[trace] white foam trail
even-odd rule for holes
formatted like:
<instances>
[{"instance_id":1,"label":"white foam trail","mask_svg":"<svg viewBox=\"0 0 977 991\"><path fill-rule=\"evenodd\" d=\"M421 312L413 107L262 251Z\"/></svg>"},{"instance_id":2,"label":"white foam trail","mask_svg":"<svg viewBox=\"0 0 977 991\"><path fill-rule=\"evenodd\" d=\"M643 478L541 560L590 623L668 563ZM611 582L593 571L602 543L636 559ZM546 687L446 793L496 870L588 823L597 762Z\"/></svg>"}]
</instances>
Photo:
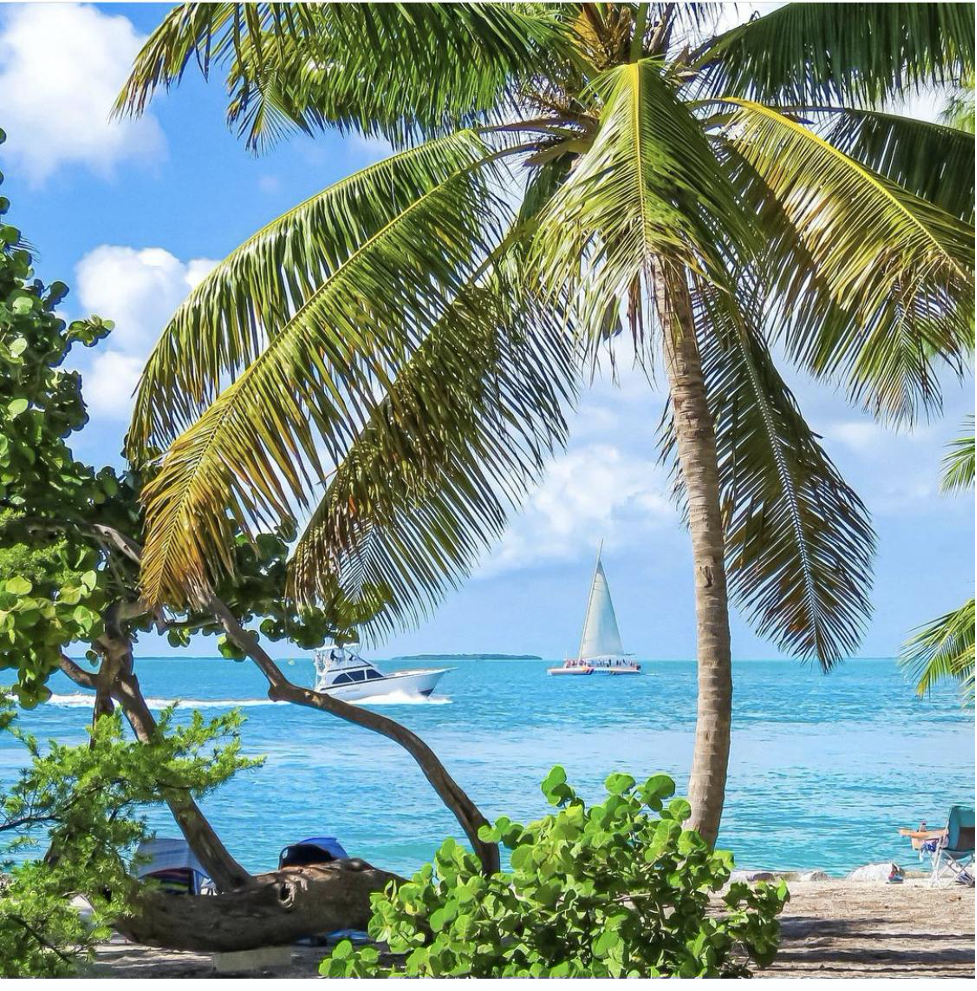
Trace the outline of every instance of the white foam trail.
<instances>
[{"instance_id":1,"label":"white foam trail","mask_svg":"<svg viewBox=\"0 0 977 991\"><path fill-rule=\"evenodd\" d=\"M266 698L240 699L171 699L148 697L146 702L150 709L160 710L177 703L183 708L192 709L251 707L273 705L285 705L289 703L274 701ZM71 694L65 695L53 694L47 703L65 707L90 707L93 702L93 695Z\"/></svg>"},{"instance_id":2,"label":"white foam trail","mask_svg":"<svg viewBox=\"0 0 977 991\"><path fill-rule=\"evenodd\" d=\"M356 705L380 706L395 705L442 705L451 704L453 700L446 696L424 696L417 694L410 694L403 692L395 692L379 696L375 696L353 701Z\"/></svg>"},{"instance_id":3,"label":"white foam trail","mask_svg":"<svg viewBox=\"0 0 977 991\"><path fill-rule=\"evenodd\" d=\"M149 697L145 700L150 709L159 711L178 702L182 709L220 709L257 707L273 705L289 705L288 701L275 701L265 698L237 699L172 699ZM374 706L397 705L438 705L451 704L452 699L444 696L428 697L399 692L386 695L357 700L352 704ZM78 694L52 694L47 704L63 707L91 708L95 696L77 693Z\"/></svg>"}]
</instances>

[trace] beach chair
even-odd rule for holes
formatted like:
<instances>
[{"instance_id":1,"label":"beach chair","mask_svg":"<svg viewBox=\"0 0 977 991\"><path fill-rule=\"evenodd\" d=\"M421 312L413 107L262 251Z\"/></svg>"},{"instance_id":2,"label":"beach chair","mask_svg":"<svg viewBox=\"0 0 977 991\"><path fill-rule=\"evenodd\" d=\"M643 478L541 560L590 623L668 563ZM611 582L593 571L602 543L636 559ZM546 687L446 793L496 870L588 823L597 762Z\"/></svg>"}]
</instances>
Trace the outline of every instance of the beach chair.
<instances>
[{"instance_id":1,"label":"beach chair","mask_svg":"<svg viewBox=\"0 0 977 991\"><path fill-rule=\"evenodd\" d=\"M975 808L956 805L951 808L948 817L945 839L936 843L932 856L931 884L936 885L957 881L974 886L973 868L975 849Z\"/></svg>"}]
</instances>

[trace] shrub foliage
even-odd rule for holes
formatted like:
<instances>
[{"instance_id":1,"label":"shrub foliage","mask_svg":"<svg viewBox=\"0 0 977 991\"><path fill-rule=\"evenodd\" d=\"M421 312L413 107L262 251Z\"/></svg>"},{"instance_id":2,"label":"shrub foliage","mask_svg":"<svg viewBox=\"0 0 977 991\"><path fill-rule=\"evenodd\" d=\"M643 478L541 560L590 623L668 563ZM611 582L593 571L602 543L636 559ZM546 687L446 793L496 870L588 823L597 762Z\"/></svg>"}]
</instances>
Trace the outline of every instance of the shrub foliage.
<instances>
[{"instance_id":1,"label":"shrub foliage","mask_svg":"<svg viewBox=\"0 0 977 991\"><path fill-rule=\"evenodd\" d=\"M674 797L674 781L661 773L638 785L632 776L616 772L606 779L607 798L589 809L567 783L564 769L555 766L541 785L545 796L560 810L525 826L501 817L483 836L501 842L510 852L511 870L484 877L474 856L450 838L412 880L374 896L370 935L390 948L393 963L371 946L356 949L347 941L340 943L319 968L325 976L538 977L746 976L750 961L763 967L772 960L780 938L778 916L789 896L785 885L731 883L716 905L711 897L729 882L733 861L730 853L711 850L696 832L681 827L690 810L687 800Z\"/></svg>"},{"instance_id":2,"label":"shrub foliage","mask_svg":"<svg viewBox=\"0 0 977 991\"><path fill-rule=\"evenodd\" d=\"M234 711L207 721L196 711L184 725L174 725L171 709L162 713L152 740L144 743L124 738L120 713L99 717L86 742L70 746L52 742L45 746L16 728L14 706L0 694L0 729L14 734L25 747L29 763L7 790L0 790L0 837L6 862L0 862L0 977L51 977L72 975L111 932L111 924L133 906L143 885L133 877L133 852L147 833L146 812L162 803L161 792L176 788L198 798L219 787L235 773L259 763L242 755L239 737L241 715ZM71 902L73 896L82 896L91 908L84 916Z\"/></svg>"}]
</instances>

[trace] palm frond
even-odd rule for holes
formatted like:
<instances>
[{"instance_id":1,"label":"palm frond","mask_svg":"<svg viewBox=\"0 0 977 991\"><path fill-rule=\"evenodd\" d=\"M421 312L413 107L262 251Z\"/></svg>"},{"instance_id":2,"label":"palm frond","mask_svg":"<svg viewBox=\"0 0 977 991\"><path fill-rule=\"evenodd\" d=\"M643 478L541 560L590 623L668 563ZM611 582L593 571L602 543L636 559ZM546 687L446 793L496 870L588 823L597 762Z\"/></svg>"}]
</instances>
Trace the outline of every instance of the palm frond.
<instances>
[{"instance_id":1,"label":"palm frond","mask_svg":"<svg viewBox=\"0 0 977 991\"><path fill-rule=\"evenodd\" d=\"M949 96L941 114L941 122L945 125L974 135L975 129L975 78L973 71L961 79L958 86Z\"/></svg>"},{"instance_id":2,"label":"palm frond","mask_svg":"<svg viewBox=\"0 0 977 991\"><path fill-rule=\"evenodd\" d=\"M362 588L380 585L391 592L388 601L363 629L375 637L420 620L467 575L480 554L503 534L508 513L539 478L548 455L566 441L563 407L573 399L576 363L569 333L557 310L521 293L497 271L488 285L463 291L404 368L350 448L298 542L291 563L290 586L297 599L307 601L320 597L335 573L345 595L355 598Z\"/></svg>"},{"instance_id":3,"label":"palm frond","mask_svg":"<svg viewBox=\"0 0 977 991\"><path fill-rule=\"evenodd\" d=\"M751 245L753 236L727 178L715 158L697 120L677 100L669 83L662 76L660 63L650 58L605 71L593 85L593 95L600 105L600 127L591 147L579 158L567 180L541 215L534 256L544 283L554 289L576 284L584 299L582 326L592 331L604 325L607 309L635 295L635 287L646 278L648 265L654 257L702 272L720 283L727 279L726 251L729 244Z\"/></svg>"},{"instance_id":4,"label":"palm frond","mask_svg":"<svg viewBox=\"0 0 977 991\"><path fill-rule=\"evenodd\" d=\"M973 340L973 304L974 228L853 160L801 124L769 108L747 101L732 99L721 101L737 108L724 131L731 146L777 200L777 214L791 229L768 229L767 259L777 286L777 304L785 318L785 341L791 356L814 374L846 381L852 398L883 417L912 419L920 405L927 409L940 406L940 391L932 367L942 360L959 372L968 360ZM774 223L775 212L768 211L767 223ZM826 311L822 305L826 295L832 304Z\"/></svg>"},{"instance_id":5,"label":"palm frond","mask_svg":"<svg viewBox=\"0 0 977 991\"><path fill-rule=\"evenodd\" d=\"M963 221L973 222L975 185L974 178L975 144L973 133L926 121L869 110L846 110L834 116L826 139L852 158L918 196L936 204Z\"/></svg>"},{"instance_id":6,"label":"palm frond","mask_svg":"<svg viewBox=\"0 0 977 991\"><path fill-rule=\"evenodd\" d=\"M758 294L740 293L753 301L750 309L742 309L734 297L701 283L694 293L696 329L709 402L715 421L728 575L733 599L759 635L770 638L782 649L805 659L816 659L825 671L855 651L872 610L869 602L876 539L865 506L840 475L802 415L793 396L776 369L760 332L764 308ZM672 453L673 441L666 417L664 455Z\"/></svg>"},{"instance_id":7,"label":"palm frond","mask_svg":"<svg viewBox=\"0 0 977 991\"><path fill-rule=\"evenodd\" d=\"M419 136L430 137L466 126L509 101L521 81L548 65L565 37L557 12L543 5L456 3L448 6L433 4L187 3L173 9L146 42L117 104L118 113L141 114L156 91L179 81L189 64L195 60L206 77L214 66L226 70L229 96L228 118L252 147L259 147L292 127L309 132L332 125L385 137L398 144Z\"/></svg>"},{"instance_id":8,"label":"palm frond","mask_svg":"<svg viewBox=\"0 0 977 991\"><path fill-rule=\"evenodd\" d=\"M326 478L325 463L339 464L383 395L501 237L500 222L505 210L469 161L452 174L426 175L424 183L393 188L387 222L361 229L353 215L338 210L324 246L294 245L299 271L308 267L303 250L324 270L306 284L274 270L262 277L303 296L301 305L288 314L269 309L260 284L254 294L262 313L281 323L242 373L218 395L203 415L172 444L154 481L144 490L148 534L143 555L142 587L147 601L181 602L200 594L214 574L230 568L231 517L248 533L255 523L270 527L295 518L307 503L309 489ZM208 346L222 339L221 321L255 291L247 284L236 288L230 280L224 284L233 297L212 308L217 320L203 330ZM242 327L254 326L249 310L236 318ZM330 249L343 244L338 262ZM278 245L267 252L276 260Z\"/></svg>"},{"instance_id":9,"label":"palm frond","mask_svg":"<svg viewBox=\"0 0 977 991\"><path fill-rule=\"evenodd\" d=\"M962 3L806 3L790 3L719 35L698 58L711 92L782 105L841 104L877 104L889 96L931 85L955 83L975 67L975 21L973 5Z\"/></svg>"},{"instance_id":10,"label":"palm frond","mask_svg":"<svg viewBox=\"0 0 977 991\"><path fill-rule=\"evenodd\" d=\"M964 423L965 435L953 441L950 445L950 451L943 460L943 470L941 480L941 489L945 492L973 489L975 482L975 438L974 429L975 419L972 413Z\"/></svg>"},{"instance_id":11,"label":"palm frond","mask_svg":"<svg viewBox=\"0 0 977 991\"><path fill-rule=\"evenodd\" d=\"M947 680L959 681L965 703L974 704L975 621L975 600L971 599L959 608L920 628L904 646L900 658L900 664L920 695L928 693L937 683Z\"/></svg>"},{"instance_id":12,"label":"palm frond","mask_svg":"<svg viewBox=\"0 0 977 991\"><path fill-rule=\"evenodd\" d=\"M477 165L485 155L484 145L472 132L460 132L390 157L337 182L266 225L223 260L184 300L165 328L146 365L141 379L126 447L130 457L138 459L150 448L163 448L195 422L227 383L234 382L291 320L313 300L325 284L368 240L398 221L426 195ZM451 236L448 228L434 233L437 238Z\"/></svg>"}]
</instances>

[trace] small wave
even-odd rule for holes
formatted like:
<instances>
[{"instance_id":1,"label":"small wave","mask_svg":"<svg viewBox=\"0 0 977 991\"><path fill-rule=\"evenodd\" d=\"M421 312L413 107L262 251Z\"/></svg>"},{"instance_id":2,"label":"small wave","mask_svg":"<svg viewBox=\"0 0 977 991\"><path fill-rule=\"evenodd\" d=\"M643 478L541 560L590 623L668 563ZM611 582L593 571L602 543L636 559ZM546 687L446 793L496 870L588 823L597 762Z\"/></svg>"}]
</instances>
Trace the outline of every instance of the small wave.
<instances>
[{"instance_id":1,"label":"small wave","mask_svg":"<svg viewBox=\"0 0 977 991\"><path fill-rule=\"evenodd\" d=\"M214 709L245 708L275 705L289 705L288 701L275 701L265 698L235 699L198 699L186 698L172 699L149 697L145 700L150 709L159 711L177 703L182 709ZM375 706L398 705L440 705L451 704L452 700L447 696L429 697L398 692L382 696L377 696L355 701L353 704ZM63 707L91 708L94 699L92 695L76 693L77 694L52 694L47 704Z\"/></svg>"},{"instance_id":2,"label":"small wave","mask_svg":"<svg viewBox=\"0 0 977 991\"><path fill-rule=\"evenodd\" d=\"M254 707L272 705L287 705L287 702L279 702L264 698L240 699L172 699L149 697L145 700L150 709L159 710L178 703L181 707L192 709ZM81 694L69 694L65 695L53 694L48 701L49 704L65 707L91 707L94 696Z\"/></svg>"}]
</instances>

